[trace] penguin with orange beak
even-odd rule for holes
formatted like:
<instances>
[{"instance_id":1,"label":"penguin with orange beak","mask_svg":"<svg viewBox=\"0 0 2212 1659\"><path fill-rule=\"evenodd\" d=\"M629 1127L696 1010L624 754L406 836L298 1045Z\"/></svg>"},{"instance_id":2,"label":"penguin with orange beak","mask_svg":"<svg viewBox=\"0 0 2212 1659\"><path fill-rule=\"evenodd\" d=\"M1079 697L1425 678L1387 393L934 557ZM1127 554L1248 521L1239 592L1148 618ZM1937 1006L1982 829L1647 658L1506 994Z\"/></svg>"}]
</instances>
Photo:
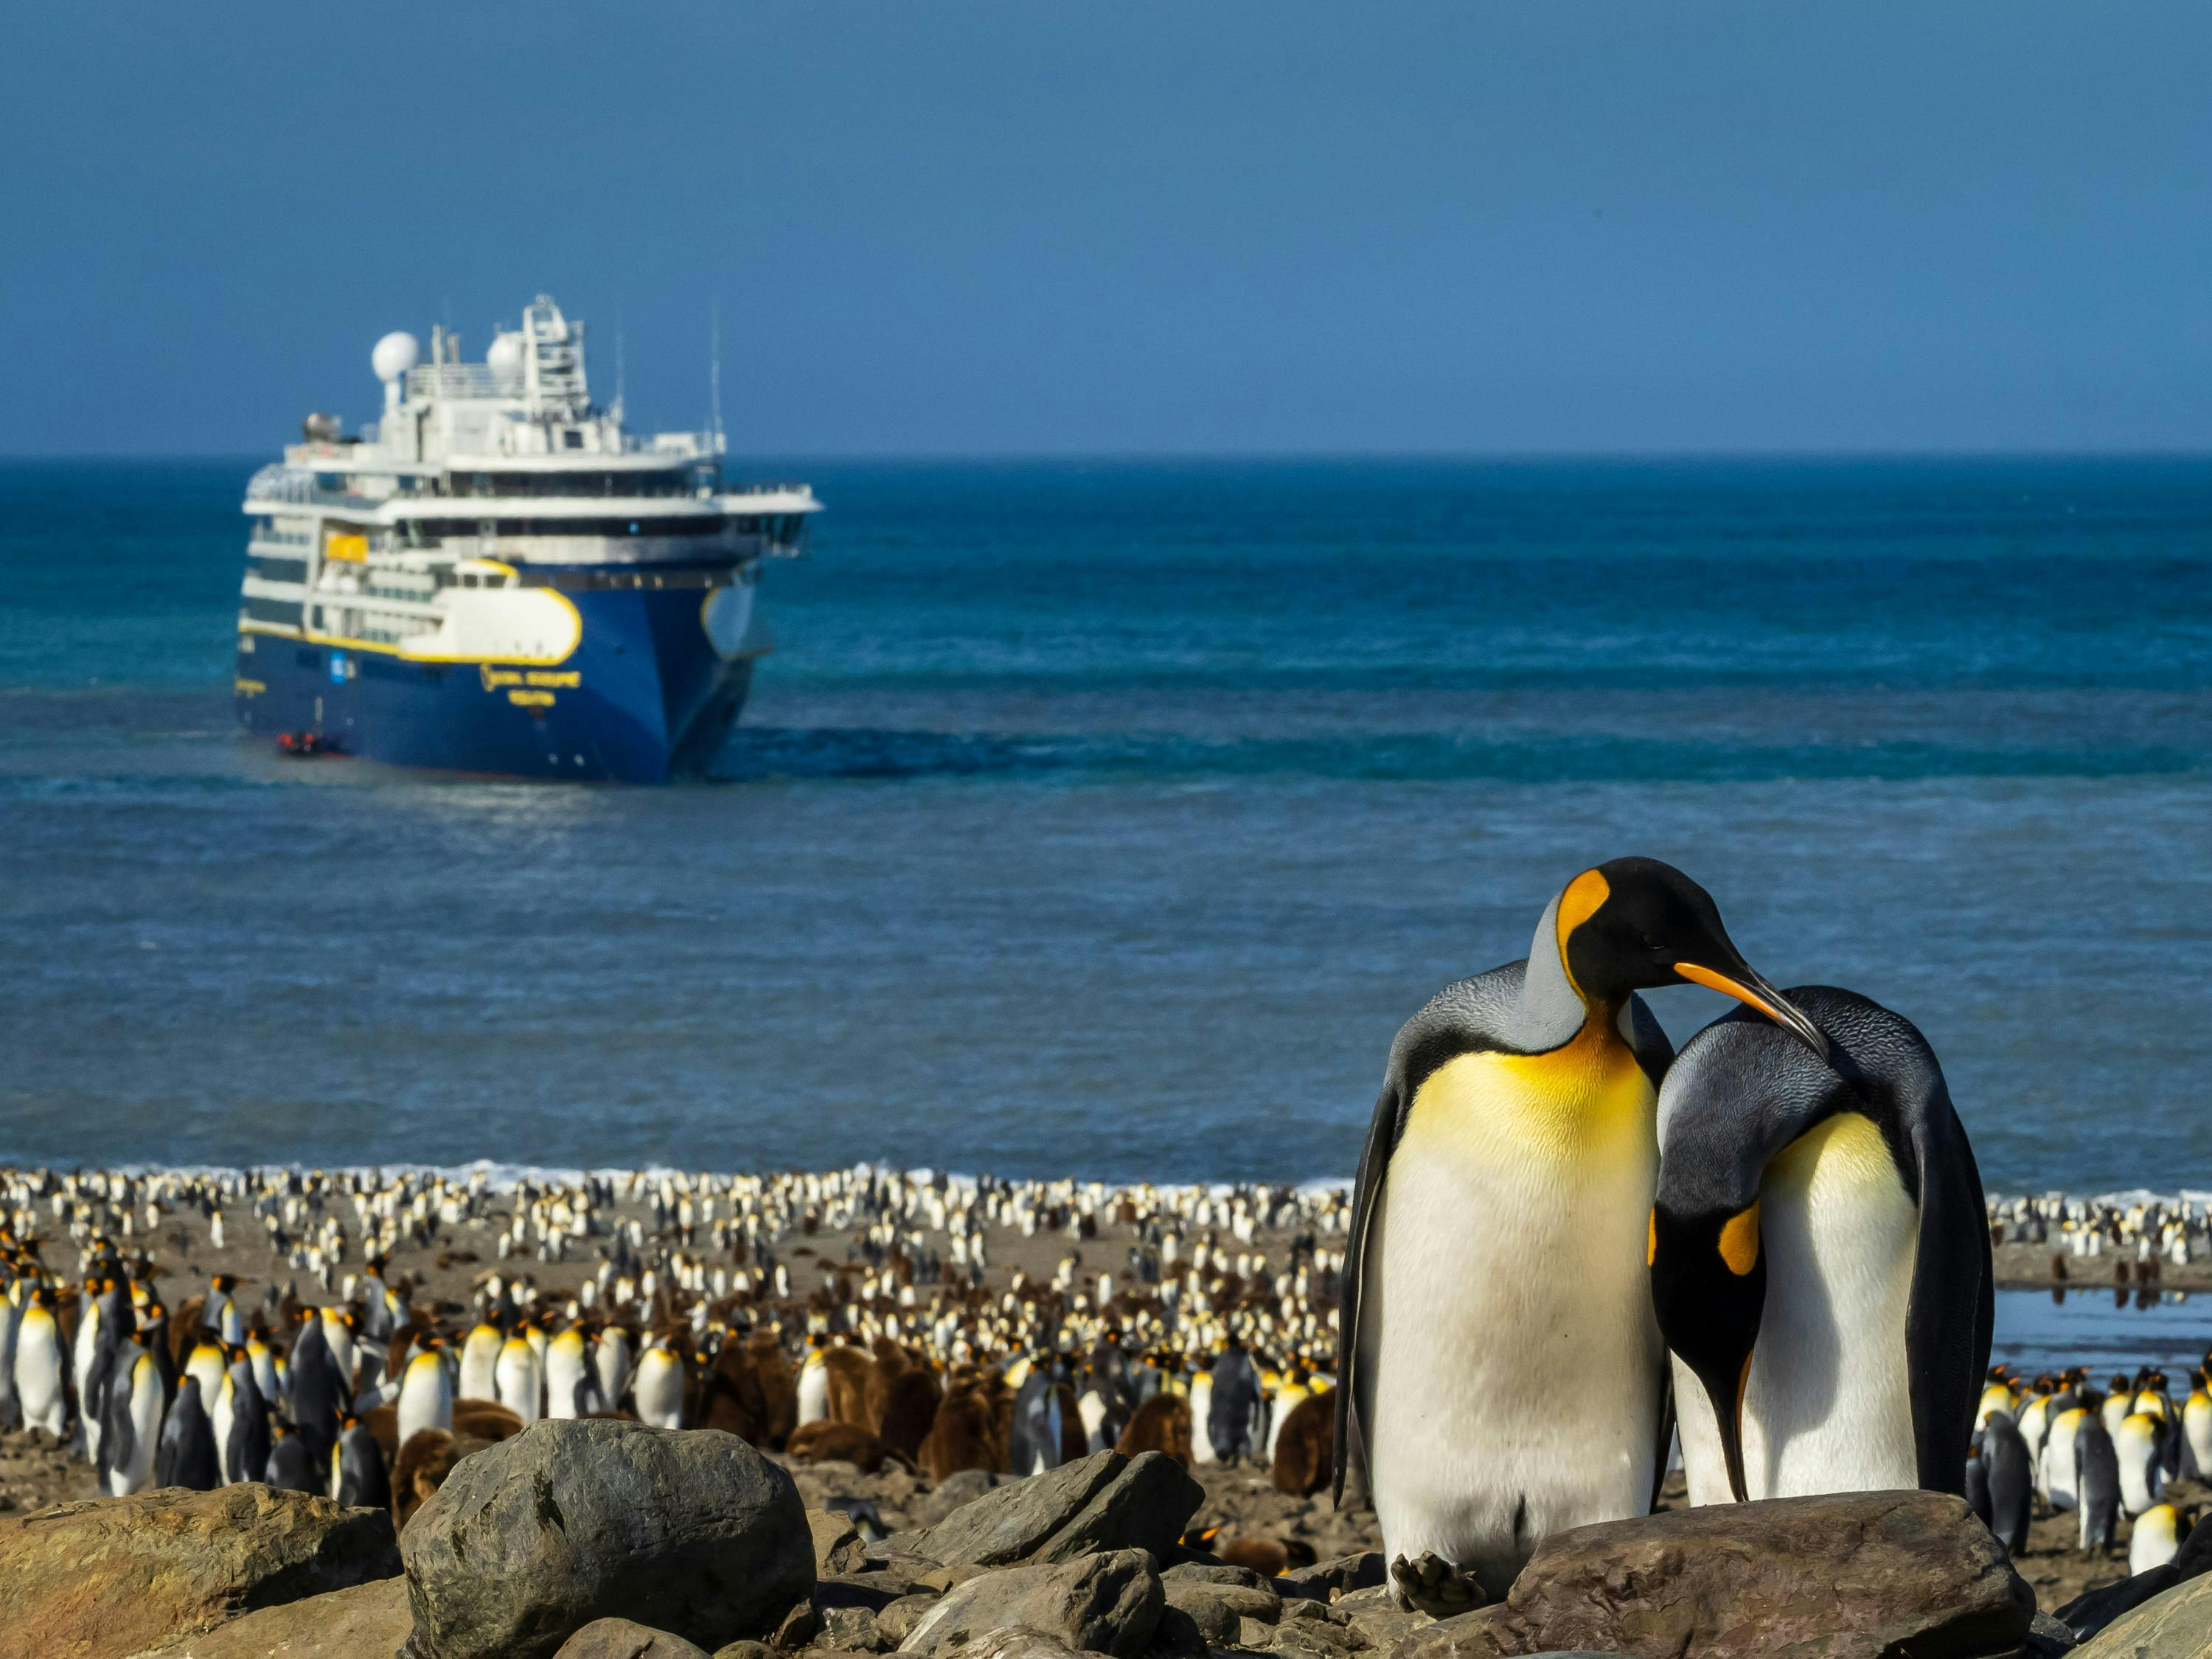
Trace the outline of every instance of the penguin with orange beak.
<instances>
[{"instance_id":1,"label":"penguin with orange beak","mask_svg":"<svg viewBox=\"0 0 2212 1659\"><path fill-rule=\"evenodd\" d=\"M1744 960L1709 895L1678 869L1650 859L1620 859L1581 872L1543 910L1528 957L1447 988L1403 1026L1394 1042L1357 1177L1340 1315L1336 1442L1364 1456L1398 1601L1440 1616L1502 1595L1542 1538L1564 1528L1649 1512L1672 1435L1665 1352L1652 1309L1644 1237L1658 1170L1656 1093L1672 1048L1637 991L1696 983L1741 1001L1814 1054L1826 1048L1820 1031Z\"/></svg>"},{"instance_id":2,"label":"penguin with orange beak","mask_svg":"<svg viewBox=\"0 0 2212 1659\"><path fill-rule=\"evenodd\" d=\"M1994 1285L1984 1197L1972 1152L1933 1050L1911 1022L1863 996L1829 987L1802 987L1785 994L1826 1036L1825 1055L1758 1018L1730 1014L1692 1037L1665 1076L1657 1107L1662 1160L1647 1242L1654 1305L1673 1360L1685 1465L1692 1503L1912 1487L1960 1493L1991 1340Z\"/></svg>"}]
</instances>

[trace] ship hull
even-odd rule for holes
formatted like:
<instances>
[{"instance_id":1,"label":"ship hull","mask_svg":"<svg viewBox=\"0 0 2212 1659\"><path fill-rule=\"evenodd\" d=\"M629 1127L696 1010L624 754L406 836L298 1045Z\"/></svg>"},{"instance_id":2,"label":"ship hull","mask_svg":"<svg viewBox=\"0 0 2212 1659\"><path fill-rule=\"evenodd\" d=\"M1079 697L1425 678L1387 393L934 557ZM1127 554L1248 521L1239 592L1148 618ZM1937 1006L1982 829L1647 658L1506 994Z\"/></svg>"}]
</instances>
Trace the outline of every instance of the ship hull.
<instances>
[{"instance_id":1,"label":"ship hull","mask_svg":"<svg viewBox=\"0 0 2212 1659\"><path fill-rule=\"evenodd\" d=\"M706 624L700 590L580 592L570 596L581 623L574 647L557 661L429 659L392 647L246 626L240 633L235 681L237 717L246 732L269 738L311 735L347 754L392 765L529 778L652 784L704 772L723 745L748 693L755 655L719 649Z\"/></svg>"}]
</instances>

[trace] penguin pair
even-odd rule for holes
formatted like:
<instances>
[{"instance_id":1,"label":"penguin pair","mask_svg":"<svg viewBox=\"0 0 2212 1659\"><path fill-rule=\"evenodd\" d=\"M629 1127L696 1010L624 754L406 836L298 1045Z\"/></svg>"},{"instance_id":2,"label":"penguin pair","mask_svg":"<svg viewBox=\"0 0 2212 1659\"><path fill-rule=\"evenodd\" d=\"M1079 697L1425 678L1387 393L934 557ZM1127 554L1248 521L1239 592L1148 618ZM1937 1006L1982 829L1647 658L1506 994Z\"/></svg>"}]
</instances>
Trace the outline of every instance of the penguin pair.
<instances>
[{"instance_id":1,"label":"penguin pair","mask_svg":"<svg viewBox=\"0 0 2212 1659\"><path fill-rule=\"evenodd\" d=\"M1539 1541L1556 1530L1648 1512L1663 1473L1672 1427L1665 1353L1654 1310L1647 1235L1661 1169L1655 1115L1672 1047L1637 992L1697 983L1753 1007L1817 1054L1826 1046L1818 1030L1744 960L1706 891L1669 865L1625 858L1581 872L1544 908L1527 957L1446 988L1397 1033L1358 1168L1342 1282L1335 1443L1363 1455L1397 1599L1439 1616L1504 1594ZM1333 1481L1340 1502L1346 1458L1338 1458ZM1576 1379L1572 1403L1562 1401L1560 1376Z\"/></svg>"},{"instance_id":2,"label":"penguin pair","mask_svg":"<svg viewBox=\"0 0 2212 1659\"><path fill-rule=\"evenodd\" d=\"M1784 994L1754 971L1729 939L1711 896L1680 872L1651 860L1619 860L1581 873L1547 907L1527 958L1447 988L1398 1033L1357 1180L1340 1319L1337 1441L1364 1454L1397 1599L1438 1615L1503 1594L1541 1538L1568 1527L1648 1512L1672 1435L1668 1347L1693 1501L1916 1484L1960 1492L1994 1307L1978 1177L1931 1051L1910 1024L1863 998L1820 987ZM1718 991L1744 1006L1674 1055L1637 992L1683 982ZM1575 1407L1563 1411L1554 1378L1577 1378Z\"/></svg>"}]
</instances>

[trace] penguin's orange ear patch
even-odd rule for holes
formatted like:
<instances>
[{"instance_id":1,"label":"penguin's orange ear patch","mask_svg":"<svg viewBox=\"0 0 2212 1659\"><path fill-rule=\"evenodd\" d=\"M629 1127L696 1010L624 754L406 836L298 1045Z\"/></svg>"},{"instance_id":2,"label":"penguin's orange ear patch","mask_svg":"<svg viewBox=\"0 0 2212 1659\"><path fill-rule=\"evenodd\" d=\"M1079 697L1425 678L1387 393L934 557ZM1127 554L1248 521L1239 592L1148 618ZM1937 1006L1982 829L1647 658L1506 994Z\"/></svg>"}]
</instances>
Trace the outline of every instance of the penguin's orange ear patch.
<instances>
[{"instance_id":1,"label":"penguin's orange ear patch","mask_svg":"<svg viewBox=\"0 0 2212 1659\"><path fill-rule=\"evenodd\" d=\"M1564 890L1559 902L1556 921L1557 943L1564 957L1568 938L1602 907L1610 896L1609 884L1598 870L1592 868L1577 876Z\"/></svg>"},{"instance_id":2,"label":"penguin's orange ear patch","mask_svg":"<svg viewBox=\"0 0 2212 1659\"><path fill-rule=\"evenodd\" d=\"M1750 1206L1729 1219L1720 1230L1717 1249L1730 1273L1740 1278L1748 1274L1756 1264L1759 1248L1759 1203L1755 1199Z\"/></svg>"},{"instance_id":3,"label":"penguin's orange ear patch","mask_svg":"<svg viewBox=\"0 0 2212 1659\"><path fill-rule=\"evenodd\" d=\"M1647 1249L1647 1267L1656 1266L1656 1208L1650 1212L1648 1222Z\"/></svg>"}]
</instances>

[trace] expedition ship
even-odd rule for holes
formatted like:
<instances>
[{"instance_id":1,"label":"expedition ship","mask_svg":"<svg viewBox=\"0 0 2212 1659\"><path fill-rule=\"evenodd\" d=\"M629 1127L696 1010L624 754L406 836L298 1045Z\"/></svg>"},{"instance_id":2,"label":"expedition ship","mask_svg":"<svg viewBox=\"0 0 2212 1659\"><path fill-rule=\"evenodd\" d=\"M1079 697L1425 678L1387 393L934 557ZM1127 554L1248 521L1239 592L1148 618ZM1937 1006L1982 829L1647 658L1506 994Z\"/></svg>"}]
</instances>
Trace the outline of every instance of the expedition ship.
<instances>
[{"instance_id":1,"label":"expedition ship","mask_svg":"<svg viewBox=\"0 0 2212 1659\"><path fill-rule=\"evenodd\" d=\"M545 778L655 782L704 769L723 744L769 641L755 605L763 562L797 552L817 501L807 485L724 485L721 433L627 434L620 404L595 406L587 390L581 324L541 295L477 363L461 362L458 336L435 327L427 364L412 334L386 334L371 355L384 390L383 418L348 438L332 416L309 416L301 441L252 478L243 507L252 524L238 624L235 705L243 727L298 750L332 750L400 765Z\"/></svg>"}]
</instances>

